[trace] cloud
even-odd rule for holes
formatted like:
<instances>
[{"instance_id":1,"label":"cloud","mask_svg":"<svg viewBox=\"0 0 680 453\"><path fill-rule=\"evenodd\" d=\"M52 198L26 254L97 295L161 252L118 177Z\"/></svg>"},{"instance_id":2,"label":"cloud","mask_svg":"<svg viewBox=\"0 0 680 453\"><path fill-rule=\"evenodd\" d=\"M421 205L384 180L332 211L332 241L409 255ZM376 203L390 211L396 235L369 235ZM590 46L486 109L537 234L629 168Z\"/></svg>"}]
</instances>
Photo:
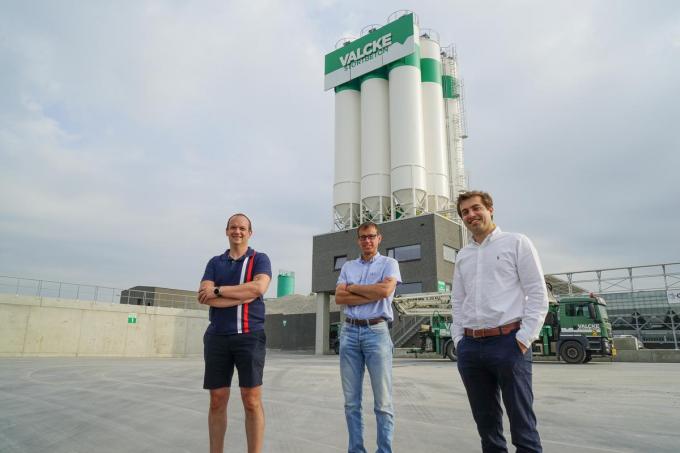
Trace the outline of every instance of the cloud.
<instances>
[{"instance_id":1,"label":"cloud","mask_svg":"<svg viewBox=\"0 0 680 453\"><path fill-rule=\"evenodd\" d=\"M201 249L200 268L210 255L199 245L211 230L216 232L214 255L224 246L223 221L233 208L256 210L285 202L292 206L287 215L316 203L294 183L304 177L313 182L328 175L332 170L318 172L320 139L330 126L306 127L310 117L319 117L323 92L305 87L321 81L319 53L310 36L316 28L304 25L304 12L294 5L215 2L206 8L191 8L163 3L140 5L84 5L76 9L47 8L37 11L20 4L4 18L1 58L12 71L4 76L4 105L1 109L0 148L2 159L2 226L7 243L20 238L30 255L32 240L50 242L53 249L59 244L103 242L113 249L130 248L130 255L114 257L120 267L145 260L143 256L160 254L163 247L177 250L177 256L192 255L191 247ZM199 272L194 269L189 277L162 276L162 264L142 271L137 278L168 286L193 286ZM142 284L91 270L89 278L110 284ZM54 255L53 270L60 259L77 267L75 254L64 251L63 255ZM41 277L40 266L20 266L12 256L14 264L2 270L32 269L31 275ZM304 45L286 47L280 37Z\"/></svg>"},{"instance_id":2,"label":"cloud","mask_svg":"<svg viewBox=\"0 0 680 453\"><path fill-rule=\"evenodd\" d=\"M366 24L383 23L403 2L281 2L273 1L93 3L14 3L5 7L0 22L0 66L9 70L0 71L0 273L122 287L143 284L193 289L208 258L225 249L224 223L231 212L245 211L254 219L254 247L271 255L274 268L297 271L297 292L310 291L311 236L330 230L333 165L333 94L323 91L323 56L342 35L357 34ZM479 3L424 1L417 6L422 27L437 29L444 43L456 42L465 86L470 137L466 145L466 166L473 186L489 189L496 197L498 222L507 230L523 231L536 241L547 272L677 260L680 253L674 234L680 219L671 202L680 196L672 171L680 162L674 119L678 117L678 11L668 3L640 6L636 2L598 3L573 8L571 2L509 2Z\"/></svg>"}]
</instances>

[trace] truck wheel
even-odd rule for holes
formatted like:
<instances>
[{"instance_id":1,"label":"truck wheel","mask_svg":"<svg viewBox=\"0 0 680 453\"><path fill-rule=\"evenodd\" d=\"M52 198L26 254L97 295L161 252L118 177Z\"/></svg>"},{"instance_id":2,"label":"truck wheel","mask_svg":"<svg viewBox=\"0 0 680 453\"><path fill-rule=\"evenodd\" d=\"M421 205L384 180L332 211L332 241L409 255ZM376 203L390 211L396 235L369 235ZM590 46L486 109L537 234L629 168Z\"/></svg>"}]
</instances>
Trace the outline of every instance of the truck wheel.
<instances>
[{"instance_id":1,"label":"truck wheel","mask_svg":"<svg viewBox=\"0 0 680 453\"><path fill-rule=\"evenodd\" d=\"M446 344L446 346L445 351L446 355L450 360L456 362L457 358L455 351L454 343L455 342L451 341Z\"/></svg>"},{"instance_id":2,"label":"truck wheel","mask_svg":"<svg viewBox=\"0 0 680 453\"><path fill-rule=\"evenodd\" d=\"M562 359L566 362L570 364L579 364L584 362L586 355L584 349L581 344L575 341L566 341L562 346L560 354Z\"/></svg>"}]
</instances>

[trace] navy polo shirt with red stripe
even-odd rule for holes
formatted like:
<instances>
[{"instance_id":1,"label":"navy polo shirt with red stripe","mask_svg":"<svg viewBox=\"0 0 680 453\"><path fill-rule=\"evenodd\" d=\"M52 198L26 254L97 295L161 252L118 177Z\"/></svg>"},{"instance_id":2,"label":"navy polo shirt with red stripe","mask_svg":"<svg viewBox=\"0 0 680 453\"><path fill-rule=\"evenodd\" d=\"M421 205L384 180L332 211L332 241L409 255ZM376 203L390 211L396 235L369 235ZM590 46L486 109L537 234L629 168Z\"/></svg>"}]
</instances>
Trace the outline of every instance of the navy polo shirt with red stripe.
<instances>
[{"instance_id":1,"label":"navy polo shirt with red stripe","mask_svg":"<svg viewBox=\"0 0 680 453\"><path fill-rule=\"evenodd\" d=\"M202 281L208 280L214 282L215 286L229 286L238 285L252 280L257 274L265 274L271 277L271 264L267 255L256 251L249 247L244 255L237 259L230 258L228 249L224 254L213 257L208 263ZM239 334L264 330L265 312L265 306L262 296L247 304L243 304L233 307L210 307L209 312L210 325L208 326L207 333L217 335L226 335Z\"/></svg>"}]
</instances>

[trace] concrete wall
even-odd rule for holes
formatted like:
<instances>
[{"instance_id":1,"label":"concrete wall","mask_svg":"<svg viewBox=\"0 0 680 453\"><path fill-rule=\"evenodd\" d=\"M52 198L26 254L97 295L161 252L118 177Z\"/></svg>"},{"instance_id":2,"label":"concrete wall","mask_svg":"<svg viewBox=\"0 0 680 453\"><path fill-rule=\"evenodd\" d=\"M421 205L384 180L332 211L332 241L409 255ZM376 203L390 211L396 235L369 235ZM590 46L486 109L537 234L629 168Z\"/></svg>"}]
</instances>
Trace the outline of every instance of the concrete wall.
<instances>
[{"instance_id":1,"label":"concrete wall","mask_svg":"<svg viewBox=\"0 0 680 453\"><path fill-rule=\"evenodd\" d=\"M0 356L112 356L135 357L170 357L201 356L203 352L202 336L208 324L207 312L203 310L189 310L161 307L150 307L24 296L0 295ZM135 313L138 318L135 324L128 324L128 313Z\"/></svg>"},{"instance_id":2,"label":"concrete wall","mask_svg":"<svg viewBox=\"0 0 680 453\"><path fill-rule=\"evenodd\" d=\"M155 306L143 306L0 294L0 356L100 356L123 357L170 357L203 356L203 335L208 324L207 310L188 310ZM266 315L267 346L274 349L291 350L313 350L315 342L316 313L275 313ZM128 324L128 313L137 314L137 324ZM329 322L337 322L340 318L340 312L333 311Z\"/></svg>"},{"instance_id":3,"label":"concrete wall","mask_svg":"<svg viewBox=\"0 0 680 453\"><path fill-rule=\"evenodd\" d=\"M680 363L680 350L658 349L643 349L641 350L625 350L617 351L617 355L614 361L621 362L634 362L657 363Z\"/></svg>"}]
</instances>

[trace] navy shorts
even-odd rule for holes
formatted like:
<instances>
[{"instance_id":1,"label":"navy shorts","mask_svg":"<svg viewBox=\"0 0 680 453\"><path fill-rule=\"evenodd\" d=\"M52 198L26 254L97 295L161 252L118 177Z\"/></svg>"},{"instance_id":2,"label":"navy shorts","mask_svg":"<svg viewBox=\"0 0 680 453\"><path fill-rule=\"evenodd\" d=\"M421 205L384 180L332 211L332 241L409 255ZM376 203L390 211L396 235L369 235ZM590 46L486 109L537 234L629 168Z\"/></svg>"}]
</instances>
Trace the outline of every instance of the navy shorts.
<instances>
[{"instance_id":1,"label":"navy shorts","mask_svg":"<svg viewBox=\"0 0 680 453\"><path fill-rule=\"evenodd\" d=\"M239 387L251 388L262 385L263 372L266 352L266 337L264 329L256 332L228 335L214 335L206 333L204 337L204 358L205 364L204 389L214 389L226 387L230 388L235 366L238 373Z\"/></svg>"}]
</instances>

